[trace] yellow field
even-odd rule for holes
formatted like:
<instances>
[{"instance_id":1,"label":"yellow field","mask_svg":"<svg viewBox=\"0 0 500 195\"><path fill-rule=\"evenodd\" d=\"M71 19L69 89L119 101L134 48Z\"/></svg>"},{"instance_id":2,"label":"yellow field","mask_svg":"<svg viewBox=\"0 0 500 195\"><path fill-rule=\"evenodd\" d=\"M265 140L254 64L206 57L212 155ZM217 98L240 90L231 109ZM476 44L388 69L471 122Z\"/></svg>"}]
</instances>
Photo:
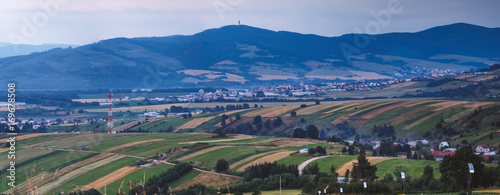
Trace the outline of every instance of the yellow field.
<instances>
[{"instance_id":1,"label":"yellow field","mask_svg":"<svg viewBox=\"0 0 500 195\"><path fill-rule=\"evenodd\" d=\"M271 110L270 111L270 112L263 114L262 117L274 117L279 116L286 113L299 108L301 106L297 105L295 106L289 106L281 107L281 109Z\"/></svg>"},{"instance_id":2,"label":"yellow field","mask_svg":"<svg viewBox=\"0 0 500 195\"><path fill-rule=\"evenodd\" d=\"M279 190L271 191L261 191L261 194L264 195L298 195L302 194L302 190L287 190L285 189L281 191L281 194ZM242 193L245 195L251 195L252 193L253 192L250 192L246 193Z\"/></svg>"},{"instance_id":3,"label":"yellow field","mask_svg":"<svg viewBox=\"0 0 500 195\"><path fill-rule=\"evenodd\" d=\"M350 103L341 107L330 110L324 113L327 113L325 114L333 113L340 110L355 106L360 104L362 102L354 102Z\"/></svg>"},{"instance_id":4,"label":"yellow field","mask_svg":"<svg viewBox=\"0 0 500 195\"><path fill-rule=\"evenodd\" d=\"M251 112L249 112L243 115L243 116L248 117L254 117L260 115L262 116L260 117L275 117L283 114L287 112L291 111L300 107L300 105L295 105L293 106L285 106L269 108L262 109Z\"/></svg>"},{"instance_id":5,"label":"yellow field","mask_svg":"<svg viewBox=\"0 0 500 195\"><path fill-rule=\"evenodd\" d=\"M156 142L165 141L165 139L152 139L154 140L149 140L133 142L117 146L109 148L105 150L102 151L104 152L111 152L124 148L132 146L141 144L148 143ZM99 189L98 187L97 189Z\"/></svg>"},{"instance_id":6,"label":"yellow field","mask_svg":"<svg viewBox=\"0 0 500 195\"><path fill-rule=\"evenodd\" d=\"M104 188L104 186L108 185L119 179L120 179L133 172L139 169L140 169L140 167L134 166L126 166L111 173L87 185L82 188L84 190L95 189L99 189Z\"/></svg>"},{"instance_id":7,"label":"yellow field","mask_svg":"<svg viewBox=\"0 0 500 195\"><path fill-rule=\"evenodd\" d=\"M33 190L35 186L41 186L57 178L58 176L63 175L76 169L90 164L95 162L109 157L113 155L114 154L101 154L79 162L63 168L59 170L54 173L49 173L46 171L39 174L30 178L30 179L22 183L16 185L16 188L21 192L27 192L23 194L26 194L32 191ZM13 188L9 189L3 193L9 194L13 194Z\"/></svg>"},{"instance_id":8,"label":"yellow field","mask_svg":"<svg viewBox=\"0 0 500 195\"><path fill-rule=\"evenodd\" d=\"M238 171L243 172L245 169L246 168L253 165L261 164L266 162L271 163L279 160L289 156L290 154L296 152L294 151L281 151L283 152L279 152L266 156L265 156L254 161L243 166L236 171Z\"/></svg>"},{"instance_id":9,"label":"yellow field","mask_svg":"<svg viewBox=\"0 0 500 195\"><path fill-rule=\"evenodd\" d=\"M340 176L344 176L345 173L347 169L351 170L352 172L353 164L353 163L357 162L357 159L355 159L353 160L348 162L343 165L336 171L339 175ZM373 165L389 160L394 159L396 158L384 157L366 157L369 163L370 161L371 165Z\"/></svg>"},{"instance_id":10,"label":"yellow field","mask_svg":"<svg viewBox=\"0 0 500 195\"><path fill-rule=\"evenodd\" d=\"M109 98L97 98L95 99L72 99L73 102L89 103L94 102L100 102L98 103L104 102L108 102L109 100ZM132 98L127 100L123 99L121 100L116 98L112 98L111 101L111 102L126 101L133 100L137 100L136 98Z\"/></svg>"},{"instance_id":11,"label":"yellow field","mask_svg":"<svg viewBox=\"0 0 500 195\"><path fill-rule=\"evenodd\" d=\"M309 115L315 113L317 113L321 111L332 107L337 106L341 104L340 102L336 102L334 103L323 103L319 105L309 105L308 107L297 110L297 115Z\"/></svg>"},{"instance_id":12,"label":"yellow field","mask_svg":"<svg viewBox=\"0 0 500 195\"><path fill-rule=\"evenodd\" d=\"M272 151L264 153L263 153L251 156L234 163L230 165L230 169L232 169L240 165L248 162L260 157L265 156L269 154L273 153L276 151Z\"/></svg>"},{"instance_id":13,"label":"yellow field","mask_svg":"<svg viewBox=\"0 0 500 195\"><path fill-rule=\"evenodd\" d=\"M191 180L187 182L186 182L174 189L175 190L187 189L189 187L195 184L202 184L208 187L216 187L225 188L227 185L238 182L243 179L240 177L223 175L204 172L203 172Z\"/></svg>"},{"instance_id":14,"label":"yellow field","mask_svg":"<svg viewBox=\"0 0 500 195\"><path fill-rule=\"evenodd\" d=\"M202 117L196 118L186 123L185 123L173 131L176 132L182 129L193 129L206 122L216 117L214 116L210 116L212 117Z\"/></svg>"},{"instance_id":15,"label":"yellow field","mask_svg":"<svg viewBox=\"0 0 500 195\"><path fill-rule=\"evenodd\" d=\"M149 113L149 111L156 111L158 112L163 111L167 108L169 109L173 106L182 106L186 104L182 104L178 103L180 104L165 104L157 105L139 106L127 107L113 108L113 112L125 112L129 110L132 112L144 112L146 109ZM108 112L108 108L101 108L97 109L85 109L85 111L90 112Z\"/></svg>"},{"instance_id":16,"label":"yellow field","mask_svg":"<svg viewBox=\"0 0 500 195\"><path fill-rule=\"evenodd\" d=\"M176 160L181 161L186 160L195 156L199 155L212 151L223 148L230 147L232 146L214 146L216 147L212 147L202 150L193 153L182 157Z\"/></svg>"},{"instance_id":17,"label":"yellow field","mask_svg":"<svg viewBox=\"0 0 500 195\"><path fill-rule=\"evenodd\" d=\"M228 139L213 140L201 141L183 142L179 144L187 144L204 143L223 142L235 141L239 140L243 140L248 139L255 138L255 136L241 134L238 134L234 135L234 138Z\"/></svg>"},{"instance_id":18,"label":"yellow field","mask_svg":"<svg viewBox=\"0 0 500 195\"><path fill-rule=\"evenodd\" d=\"M61 185L85 173L89 171L94 169L125 157L125 156L116 155L111 157L110 157L91 164L85 166L77 169L61 176L57 176L57 179L54 180L38 188L39 194L43 194L47 193Z\"/></svg>"}]
</instances>

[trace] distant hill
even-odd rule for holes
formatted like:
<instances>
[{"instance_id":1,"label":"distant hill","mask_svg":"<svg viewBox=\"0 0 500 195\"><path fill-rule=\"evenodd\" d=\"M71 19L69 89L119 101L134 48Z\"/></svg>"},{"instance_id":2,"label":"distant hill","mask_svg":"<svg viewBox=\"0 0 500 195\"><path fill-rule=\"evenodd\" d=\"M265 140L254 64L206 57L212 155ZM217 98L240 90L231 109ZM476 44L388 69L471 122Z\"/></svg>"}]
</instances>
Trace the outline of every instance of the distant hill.
<instances>
[{"instance_id":1,"label":"distant hill","mask_svg":"<svg viewBox=\"0 0 500 195\"><path fill-rule=\"evenodd\" d=\"M78 45L64 44L48 44L36 45L20 44L16 44L6 43L0 42L0 58L9 57L13 56L26 55L30 54L34 52L43 52L56 48L78 47Z\"/></svg>"},{"instance_id":2,"label":"distant hill","mask_svg":"<svg viewBox=\"0 0 500 195\"><path fill-rule=\"evenodd\" d=\"M263 84L360 80L371 80L418 76L422 69L448 69L452 71L467 71L473 69L487 68L491 64L500 63L500 36L500 28L488 28L462 23L437 27L414 33L392 33L376 35L363 35L349 34L338 37L327 37L282 31L273 31L242 25L225 26L217 29L211 29L189 36L148 37L144 38L115 38L75 48L58 48L43 52L22 56L7 57L0 59L1 77L2 82L15 81L21 89L81 89L104 88L157 88L207 86L242 87ZM355 46L360 37L370 41L367 45Z\"/></svg>"}]
</instances>

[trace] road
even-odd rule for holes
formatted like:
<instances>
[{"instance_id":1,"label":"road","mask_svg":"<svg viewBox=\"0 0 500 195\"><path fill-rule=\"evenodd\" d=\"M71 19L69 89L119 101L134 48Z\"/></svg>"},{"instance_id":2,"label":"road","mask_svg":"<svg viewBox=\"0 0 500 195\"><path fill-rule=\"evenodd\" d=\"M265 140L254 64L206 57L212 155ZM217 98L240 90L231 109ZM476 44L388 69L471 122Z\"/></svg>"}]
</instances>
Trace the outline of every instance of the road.
<instances>
[{"instance_id":1,"label":"road","mask_svg":"<svg viewBox=\"0 0 500 195\"><path fill-rule=\"evenodd\" d=\"M298 166L299 171L299 175L302 175L303 174L302 171L308 164L318 159L329 157L333 157L331 156L322 156L318 157L312 158L304 162Z\"/></svg>"}]
</instances>

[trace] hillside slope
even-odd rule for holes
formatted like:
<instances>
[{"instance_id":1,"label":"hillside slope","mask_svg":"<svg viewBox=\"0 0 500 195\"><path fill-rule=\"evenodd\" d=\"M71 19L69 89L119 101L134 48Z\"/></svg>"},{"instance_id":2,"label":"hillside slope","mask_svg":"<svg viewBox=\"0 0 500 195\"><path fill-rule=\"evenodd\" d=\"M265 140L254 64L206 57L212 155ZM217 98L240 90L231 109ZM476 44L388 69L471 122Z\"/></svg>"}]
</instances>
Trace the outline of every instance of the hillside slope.
<instances>
[{"instance_id":1,"label":"hillside slope","mask_svg":"<svg viewBox=\"0 0 500 195\"><path fill-rule=\"evenodd\" d=\"M102 88L144 88L202 86L246 86L270 82L282 83L284 79L291 82L316 81L314 82L341 80L368 80L420 76L412 69L444 69L452 71L467 71L471 69L483 68L499 62L500 45L494 43L500 42L500 29L483 27L460 23L438 27L415 33L393 33L377 35L360 35L371 40L366 47L356 48L355 40L359 39L359 35L351 34L335 37L326 37L281 31L277 32L243 25L222 27L217 29L210 29L193 35L143 38L115 38L75 48L58 49L22 56L9 57L0 59L0 77L2 82L16 81L21 89L79 89Z\"/></svg>"}]
</instances>

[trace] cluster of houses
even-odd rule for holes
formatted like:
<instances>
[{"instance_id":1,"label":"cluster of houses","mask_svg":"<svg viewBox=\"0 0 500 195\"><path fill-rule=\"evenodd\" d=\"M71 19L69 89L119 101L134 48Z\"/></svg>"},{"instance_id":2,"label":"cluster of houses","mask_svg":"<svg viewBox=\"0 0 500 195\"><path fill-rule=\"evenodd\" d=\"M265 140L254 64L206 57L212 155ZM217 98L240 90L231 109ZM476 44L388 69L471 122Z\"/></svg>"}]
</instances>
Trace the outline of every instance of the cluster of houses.
<instances>
[{"instance_id":1,"label":"cluster of houses","mask_svg":"<svg viewBox=\"0 0 500 195\"><path fill-rule=\"evenodd\" d=\"M489 159L490 156L499 154L498 153L498 151L494 151L492 146L484 145L486 144L480 144L482 145L478 145L475 149L475 154L480 156L484 158L485 159ZM431 150L432 154L436 160L437 161L441 161L445 155L454 155L457 149L461 149L459 148L444 148L441 150ZM448 146L447 142L442 142L440 145L440 149L442 144L444 146ZM462 147L466 145L464 145L460 145L457 147Z\"/></svg>"},{"instance_id":2,"label":"cluster of houses","mask_svg":"<svg viewBox=\"0 0 500 195\"><path fill-rule=\"evenodd\" d=\"M39 120L41 121L33 120L22 120L17 122L18 128L23 129L25 125L31 125L32 129L36 130L42 127L44 127L48 128L54 125L69 124L84 124L94 122L105 122L108 120L104 118L98 118L94 119L71 119L73 120L67 119L61 119L60 121L56 120ZM3 119L0 119L0 124L5 123L5 124L8 122Z\"/></svg>"},{"instance_id":3,"label":"cluster of houses","mask_svg":"<svg viewBox=\"0 0 500 195\"><path fill-rule=\"evenodd\" d=\"M430 150L432 155L436 161L442 161L445 155L454 155L457 150L466 145L464 144L459 144L457 147L459 148L451 148L448 142L441 142L438 144L434 144ZM499 154L498 151L494 151L492 146L482 144L475 147L475 154L480 156L484 159L489 159L490 156L497 155ZM416 151L417 143L420 142L424 145L429 146L430 142L424 139L413 139L412 141L402 142L394 142L394 146L398 145L402 146L408 144L412 150L412 151ZM365 146L369 145L373 147L373 150L378 150L381 145L381 141L365 141L360 143ZM406 158L407 154L406 152L398 152L397 156L402 158ZM299 151L301 153L308 153L308 148L304 148ZM353 145L355 141L347 141L348 145ZM331 142L329 144L335 145L343 143ZM497 160L495 163L499 164Z\"/></svg>"}]
</instances>

